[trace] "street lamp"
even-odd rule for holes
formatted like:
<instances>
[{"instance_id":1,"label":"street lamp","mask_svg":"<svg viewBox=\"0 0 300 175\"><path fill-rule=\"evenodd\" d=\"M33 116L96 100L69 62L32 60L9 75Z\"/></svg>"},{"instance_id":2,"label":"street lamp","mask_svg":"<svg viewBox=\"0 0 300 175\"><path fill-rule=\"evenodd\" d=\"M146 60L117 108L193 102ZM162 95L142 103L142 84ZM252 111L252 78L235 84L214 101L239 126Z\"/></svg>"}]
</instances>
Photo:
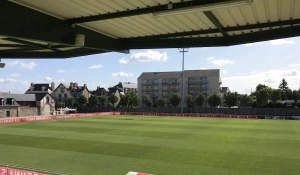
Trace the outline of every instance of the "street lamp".
<instances>
[{"instance_id":1,"label":"street lamp","mask_svg":"<svg viewBox=\"0 0 300 175\"><path fill-rule=\"evenodd\" d=\"M188 52L188 49L186 48L183 48L179 49L179 52L183 53L182 54L182 92L181 107L181 112L183 115L183 111L184 97L184 58L185 52Z\"/></svg>"}]
</instances>

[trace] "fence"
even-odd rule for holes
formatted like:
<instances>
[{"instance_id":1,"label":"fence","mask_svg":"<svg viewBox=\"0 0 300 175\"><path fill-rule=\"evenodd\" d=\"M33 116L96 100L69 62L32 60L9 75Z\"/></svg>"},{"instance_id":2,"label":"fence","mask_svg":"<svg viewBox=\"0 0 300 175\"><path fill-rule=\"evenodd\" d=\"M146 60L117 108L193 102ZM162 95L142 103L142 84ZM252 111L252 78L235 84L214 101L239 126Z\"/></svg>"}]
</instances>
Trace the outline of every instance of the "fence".
<instances>
[{"instance_id":1,"label":"fence","mask_svg":"<svg viewBox=\"0 0 300 175\"><path fill-rule=\"evenodd\" d=\"M4 164L0 164L0 174L3 175L37 175L67 175L69 174L44 170L39 169L29 168L21 166L13 165Z\"/></svg>"},{"instance_id":2,"label":"fence","mask_svg":"<svg viewBox=\"0 0 300 175\"><path fill-rule=\"evenodd\" d=\"M288 116L292 116L296 115L299 116L300 114L300 109L298 108L184 108L184 113L196 113L213 114L211 113L220 114L226 114L247 115L269 115ZM119 108L121 107L114 108L96 107L80 107L79 109L78 107L78 112L82 113L91 112L107 112L111 111L130 112L145 112L166 113L181 113L181 109L179 108L168 107L164 108L149 108L145 107L133 108Z\"/></svg>"}]
</instances>

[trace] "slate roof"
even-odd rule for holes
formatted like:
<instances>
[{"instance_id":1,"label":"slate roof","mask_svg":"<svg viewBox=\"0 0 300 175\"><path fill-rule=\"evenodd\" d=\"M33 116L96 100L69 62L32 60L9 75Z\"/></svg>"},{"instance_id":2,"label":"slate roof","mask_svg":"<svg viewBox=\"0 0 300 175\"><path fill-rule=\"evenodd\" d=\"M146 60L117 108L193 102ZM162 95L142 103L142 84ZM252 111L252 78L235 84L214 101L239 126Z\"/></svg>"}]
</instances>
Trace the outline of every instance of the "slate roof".
<instances>
[{"instance_id":1,"label":"slate roof","mask_svg":"<svg viewBox=\"0 0 300 175\"><path fill-rule=\"evenodd\" d=\"M119 84L113 87L126 88L130 88L137 89L137 84L129 82L119 82Z\"/></svg>"},{"instance_id":2,"label":"slate roof","mask_svg":"<svg viewBox=\"0 0 300 175\"><path fill-rule=\"evenodd\" d=\"M26 91L38 91L42 91L42 88L43 86L46 87L43 91L48 92L46 91L51 90L51 87L49 83L47 84L34 84L33 87L35 87L31 90L31 88L30 88Z\"/></svg>"},{"instance_id":3,"label":"slate roof","mask_svg":"<svg viewBox=\"0 0 300 175\"><path fill-rule=\"evenodd\" d=\"M35 94L16 94L4 93L0 93L0 98L12 98L16 100L17 101L36 101L36 97Z\"/></svg>"}]
</instances>

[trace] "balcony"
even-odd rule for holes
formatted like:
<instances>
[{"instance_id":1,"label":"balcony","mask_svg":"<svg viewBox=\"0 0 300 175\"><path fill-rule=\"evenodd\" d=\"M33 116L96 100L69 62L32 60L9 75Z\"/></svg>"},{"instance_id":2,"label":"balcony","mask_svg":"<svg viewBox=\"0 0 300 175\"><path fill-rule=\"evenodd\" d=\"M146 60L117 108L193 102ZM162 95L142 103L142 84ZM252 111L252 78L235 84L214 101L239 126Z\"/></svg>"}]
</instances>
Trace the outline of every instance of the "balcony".
<instances>
[{"instance_id":1,"label":"balcony","mask_svg":"<svg viewBox=\"0 0 300 175\"><path fill-rule=\"evenodd\" d=\"M206 80L188 80L188 83L191 84L195 84L208 83L208 81Z\"/></svg>"},{"instance_id":2,"label":"balcony","mask_svg":"<svg viewBox=\"0 0 300 175\"><path fill-rule=\"evenodd\" d=\"M142 82L142 85L145 86L156 86L160 84L157 82Z\"/></svg>"},{"instance_id":3,"label":"balcony","mask_svg":"<svg viewBox=\"0 0 300 175\"><path fill-rule=\"evenodd\" d=\"M169 88L167 89L163 89L163 91L179 91L179 88Z\"/></svg>"},{"instance_id":4,"label":"balcony","mask_svg":"<svg viewBox=\"0 0 300 175\"><path fill-rule=\"evenodd\" d=\"M147 92L158 91L158 89L152 88L148 88L146 89L142 89L143 92Z\"/></svg>"}]
</instances>

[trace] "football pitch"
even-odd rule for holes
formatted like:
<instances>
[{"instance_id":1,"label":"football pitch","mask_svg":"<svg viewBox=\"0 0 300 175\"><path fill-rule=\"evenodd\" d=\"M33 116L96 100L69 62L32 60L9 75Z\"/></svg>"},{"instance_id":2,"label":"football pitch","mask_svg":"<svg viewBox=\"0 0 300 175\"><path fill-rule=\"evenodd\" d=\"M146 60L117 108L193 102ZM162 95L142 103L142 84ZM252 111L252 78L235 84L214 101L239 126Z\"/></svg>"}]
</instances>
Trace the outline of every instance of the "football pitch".
<instances>
[{"instance_id":1,"label":"football pitch","mask_svg":"<svg viewBox=\"0 0 300 175\"><path fill-rule=\"evenodd\" d=\"M41 121L25 123L19 123L0 125L0 164L8 164L71 174L100 175L125 175L130 171L151 173L157 175L199 175L210 174L215 175L219 174L230 175L286 175L299 174L300 170L300 121L276 120L219 119L211 118L156 117L146 116L104 116L98 117L81 118L53 121Z\"/></svg>"}]
</instances>

